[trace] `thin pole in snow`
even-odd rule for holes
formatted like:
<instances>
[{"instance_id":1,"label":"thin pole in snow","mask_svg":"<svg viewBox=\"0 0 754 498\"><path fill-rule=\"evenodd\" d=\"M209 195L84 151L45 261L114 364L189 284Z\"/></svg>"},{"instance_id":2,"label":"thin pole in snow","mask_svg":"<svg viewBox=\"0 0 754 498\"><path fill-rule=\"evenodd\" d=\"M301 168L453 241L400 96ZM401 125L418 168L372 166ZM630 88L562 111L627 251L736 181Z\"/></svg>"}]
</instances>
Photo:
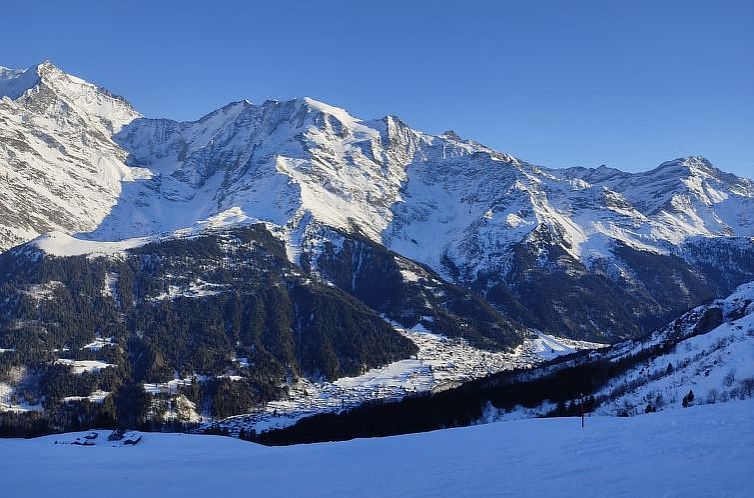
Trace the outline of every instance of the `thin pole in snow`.
<instances>
[{"instance_id":1,"label":"thin pole in snow","mask_svg":"<svg viewBox=\"0 0 754 498\"><path fill-rule=\"evenodd\" d=\"M580 396L581 416L581 425L583 429L585 425L584 408L584 396L582 393Z\"/></svg>"}]
</instances>

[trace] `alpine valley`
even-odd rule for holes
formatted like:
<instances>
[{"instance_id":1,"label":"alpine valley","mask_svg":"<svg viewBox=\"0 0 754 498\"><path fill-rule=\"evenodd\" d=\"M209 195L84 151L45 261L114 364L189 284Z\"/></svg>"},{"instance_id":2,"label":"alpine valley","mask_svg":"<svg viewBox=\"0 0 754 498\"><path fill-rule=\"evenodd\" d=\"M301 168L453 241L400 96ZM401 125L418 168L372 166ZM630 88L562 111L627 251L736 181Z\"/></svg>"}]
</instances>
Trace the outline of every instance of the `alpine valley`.
<instances>
[{"instance_id":1,"label":"alpine valley","mask_svg":"<svg viewBox=\"0 0 754 498\"><path fill-rule=\"evenodd\" d=\"M409 399L414 392L439 418L416 431L498 417L527 405L540 415L569 413L572 399L589 392L592 410L627 414L689 402L684 389L703 384L705 393L729 381L727 397L744 397L750 372L729 357L750 354L754 336L751 320L754 273L754 182L719 170L703 157L676 158L639 174L606 167L555 169L534 165L448 131L438 136L415 130L395 116L362 121L346 111L309 98L260 103L233 102L191 123L142 117L126 100L45 62L25 70L0 70L0 433L27 435L91 427L211 428L244 435L289 426L309 415L355 410L351 416L390 420L391 414L372 415L365 401ZM471 391L475 407L456 415L440 409ZM490 391L512 383L528 386L527 395L511 387L507 401ZM563 379L577 374L588 382L566 390Z\"/></svg>"}]
</instances>

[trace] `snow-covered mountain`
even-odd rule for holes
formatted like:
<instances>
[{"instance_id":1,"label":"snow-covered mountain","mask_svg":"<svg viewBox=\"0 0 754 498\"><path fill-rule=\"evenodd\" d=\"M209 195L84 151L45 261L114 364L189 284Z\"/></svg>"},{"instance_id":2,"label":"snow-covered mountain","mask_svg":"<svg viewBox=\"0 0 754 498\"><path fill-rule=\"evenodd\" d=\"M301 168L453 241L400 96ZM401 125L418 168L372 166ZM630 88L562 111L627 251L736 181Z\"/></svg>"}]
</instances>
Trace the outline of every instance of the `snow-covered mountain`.
<instances>
[{"instance_id":1,"label":"snow-covered mountain","mask_svg":"<svg viewBox=\"0 0 754 498\"><path fill-rule=\"evenodd\" d=\"M125 165L126 153L111 139L123 126L139 116L128 103L104 90L73 76L64 73L49 62L21 71L0 68L0 249L4 249L51 230L74 232L94 230L118 200L124 183L143 177L147 173Z\"/></svg>"},{"instance_id":2,"label":"snow-covered mountain","mask_svg":"<svg viewBox=\"0 0 754 498\"><path fill-rule=\"evenodd\" d=\"M395 116L363 121L346 111L309 98L260 103L233 102L193 122L145 118L122 98L46 63L24 70L0 69L0 279L0 381L12 384L15 398L27 391L27 405L40 406L40 399L86 398L118 386L109 373L113 365L130 381L155 385L195 378L212 380L193 393L196 402L212 398L214 414L242 413L250 407L285 398L284 388L300 381L330 381L409 359L420 347L397 330L426 331L486 352L510 353L530 338L552 336L603 343L642 337L694 307L726 295L742 283L754 280L754 182L720 171L702 157L679 158L642 173L626 173L606 167L555 170L535 165L448 132L436 135L416 131ZM85 387L63 366L92 361L98 370ZM42 374L66 377L67 389L46 393L24 385L44 386ZM223 402L240 381L249 383L243 406ZM88 344L108 345L91 351Z\"/></svg>"},{"instance_id":3,"label":"snow-covered mountain","mask_svg":"<svg viewBox=\"0 0 754 498\"><path fill-rule=\"evenodd\" d=\"M630 317L667 319L714 296L731 290L754 273L754 263L741 264L740 254L754 252L754 187L752 181L719 171L701 156L674 160L646 172L631 174L605 167L556 170L539 167L448 132L435 136L412 129L395 116L363 121L344 110L308 98L253 104L247 101L234 102L191 123L141 117L126 101L64 72L47 62L25 70L0 70L0 214L0 250L24 242L52 229L75 234L80 238L109 241L195 228L261 220L286 243L289 259L298 264L303 253L316 272L317 259L336 232L356 235L429 267L445 279L476 291L499 309L531 325L572 336L607 339L647 332L663 321L626 326ZM743 273L723 284L715 280L720 268L699 271L700 244L724 239L712 249L725 252L734 263L721 274ZM627 304L616 313L574 305L609 293ZM551 303L542 298L543 289L568 287L576 294ZM658 286L656 276L641 272L656 265L672 269ZM667 284L681 297L678 306L657 294Z\"/></svg>"},{"instance_id":4,"label":"snow-covered mountain","mask_svg":"<svg viewBox=\"0 0 754 498\"><path fill-rule=\"evenodd\" d=\"M90 237L111 240L178 229L224 213L272 222L292 233L313 221L336 228L359 231L409 257L441 270L446 257L469 276L488 267L505 249L546 228L568 252L584 261L610 254L606 245L615 240L640 248L662 251L692 236L754 236L753 182L719 171L701 156L670 161L649 172L630 174L609 168L553 170L538 167L448 132L439 137L415 131L394 116L364 122L346 111L308 98L256 105L243 101L230 104L192 123L143 118L118 96L64 73L47 62L24 71L2 69L1 80L4 164L11 187L2 191L19 192L16 201L46 195L50 203L87 196L87 212L69 210L75 226L62 228L93 232ZM30 211L26 238L49 228ZM8 244L25 239L21 232Z\"/></svg>"}]
</instances>

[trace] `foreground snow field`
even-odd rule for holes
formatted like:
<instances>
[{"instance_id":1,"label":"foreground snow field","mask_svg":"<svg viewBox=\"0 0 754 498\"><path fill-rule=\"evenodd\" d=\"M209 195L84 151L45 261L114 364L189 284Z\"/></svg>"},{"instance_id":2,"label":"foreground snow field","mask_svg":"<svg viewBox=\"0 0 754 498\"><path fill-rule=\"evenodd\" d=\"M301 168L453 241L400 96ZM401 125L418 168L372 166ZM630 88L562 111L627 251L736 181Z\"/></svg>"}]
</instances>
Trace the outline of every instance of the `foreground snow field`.
<instances>
[{"instance_id":1,"label":"foreground snow field","mask_svg":"<svg viewBox=\"0 0 754 498\"><path fill-rule=\"evenodd\" d=\"M387 438L275 448L267 448L231 438L175 434L146 434L138 447L113 447L102 432L93 448L53 443L74 440L79 434L56 435L30 440L0 440L0 482L3 497L92 496L97 492L110 497L275 496L719 496L751 496L754 484L754 399L679 409L629 418L591 417L583 430L577 419L531 419Z\"/></svg>"}]
</instances>

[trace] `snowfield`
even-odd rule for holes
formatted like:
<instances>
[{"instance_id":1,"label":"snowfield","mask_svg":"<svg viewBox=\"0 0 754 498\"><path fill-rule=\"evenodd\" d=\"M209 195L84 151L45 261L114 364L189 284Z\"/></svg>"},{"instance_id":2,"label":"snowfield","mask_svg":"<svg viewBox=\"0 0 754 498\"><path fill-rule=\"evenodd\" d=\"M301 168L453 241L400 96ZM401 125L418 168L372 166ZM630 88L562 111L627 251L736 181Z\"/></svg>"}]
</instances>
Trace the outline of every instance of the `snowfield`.
<instances>
[{"instance_id":1,"label":"snowfield","mask_svg":"<svg viewBox=\"0 0 754 498\"><path fill-rule=\"evenodd\" d=\"M81 360L59 359L54 363L71 366L74 374L81 374L85 372L96 372L109 367L116 366L101 361L93 360Z\"/></svg>"},{"instance_id":2,"label":"snowfield","mask_svg":"<svg viewBox=\"0 0 754 498\"><path fill-rule=\"evenodd\" d=\"M395 437L272 448L224 437L175 434L145 434L139 446L127 447L106 441L107 432L101 431L94 447L83 447L54 443L74 441L79 434L54 435L30 440L0 440L0 479L4 496L45 497L89 497L96 491L110 497L158 496L162 497L255 496L273 497L390 496L431 497L472 496L592 496L749 497L754 487L754 399L674 410L628 418L590 417L584 430L575 418L521 420Z\"/></svg>"},{"instance_id":3,"label":"snowfield","mask_svg":"<svg viewBox=\"0 0 754 498\"><path fill-rule=\"evenodd\" d=\"M140 246L146 244L149 240L147 237L128 239L116 242L103 242L78 239L61 232L50 232L40 236L32 241L32 244L44 252L52 255L65 257L70 256L93 255L114 255L122 252L128 249Z\"/></svg>"}]
</instances>

